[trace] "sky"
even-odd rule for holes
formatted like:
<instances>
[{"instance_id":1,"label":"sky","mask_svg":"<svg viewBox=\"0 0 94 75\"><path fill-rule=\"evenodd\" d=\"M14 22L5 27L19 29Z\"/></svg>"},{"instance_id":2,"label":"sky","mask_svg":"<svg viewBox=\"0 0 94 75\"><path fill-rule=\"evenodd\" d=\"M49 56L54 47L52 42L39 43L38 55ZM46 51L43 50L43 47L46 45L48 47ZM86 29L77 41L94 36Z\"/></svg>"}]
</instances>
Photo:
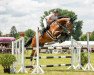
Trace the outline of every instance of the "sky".
<instances>
[{"instance_id":1,"label":"sky","mask_svg":"<svg viewBox=\"0 0 94 75\"><path fill-rule=\"evenodd\" d=\"M74 13L78 16L78 20L83 20L83 25L82 29L83 33L90 32L94 31L94 20L93 22L94 18L94 0L0 0L0 31L1 31L5 34L9 33L12 26L15 26L17 30L17 31L21 32L19 31L24 31L28 29L32 29L35 30L38 26L39 28L40 22L40 17L43 15L44 11L49 11L51 9L57 8L66 9L70 11L76 12Z\"/></svg>"}]
</instances>

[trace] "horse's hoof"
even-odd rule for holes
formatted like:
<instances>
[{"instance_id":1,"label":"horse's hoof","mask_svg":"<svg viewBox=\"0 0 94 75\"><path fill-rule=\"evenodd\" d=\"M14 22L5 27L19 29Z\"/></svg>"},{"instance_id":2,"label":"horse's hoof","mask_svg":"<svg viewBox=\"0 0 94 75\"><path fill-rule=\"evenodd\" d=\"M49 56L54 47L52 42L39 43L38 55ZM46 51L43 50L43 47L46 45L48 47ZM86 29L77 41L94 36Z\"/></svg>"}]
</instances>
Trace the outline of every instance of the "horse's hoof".
<instances>
[{"instance_id":1,"label":"horse's hoof","mask_svg":"<svg viewBox=\"0 0 94 75\"><path fill-rule=\"evenodd\" d=\"M29 69L29 72L31 72L34 68L33 67Z\"/></svg>"},{"instance_id":2,"label":"horse's hoof","mask_svg":"<svg viewBox=\"0 0 94 75\"><path fill-rule=\"evenodd\" d=\"M31 73L32 69L30 68L28 71L28 73Z\"/></svg>"}]
</instances>

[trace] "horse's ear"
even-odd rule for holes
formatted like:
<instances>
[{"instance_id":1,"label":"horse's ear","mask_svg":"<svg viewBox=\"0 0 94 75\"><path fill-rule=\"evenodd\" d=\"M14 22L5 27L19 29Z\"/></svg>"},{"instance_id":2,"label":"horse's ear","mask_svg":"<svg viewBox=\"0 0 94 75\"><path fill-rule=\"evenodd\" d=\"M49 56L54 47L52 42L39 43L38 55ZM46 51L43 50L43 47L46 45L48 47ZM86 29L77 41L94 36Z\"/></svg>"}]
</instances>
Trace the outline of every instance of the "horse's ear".
<instances>
[{"instance_id":1,"label":"horse's ear","mask_svg":"<svg viewBox=\"0 0 94 75\"><path fill-rule=\"evenodd\" d=\"M73 23L74 22L73 18L70 18L70 22Z\"/></svg>"},{"instance_id":2,"label":"horse's ear","mask_svg":"<svg viewBox=\"0 0 94 75\"><path fill-rule=\"evenodd\" d=\"M72 23L77 19L77 15L72 16L70 19L71 24Z\"/></svg>"}]
</instances>

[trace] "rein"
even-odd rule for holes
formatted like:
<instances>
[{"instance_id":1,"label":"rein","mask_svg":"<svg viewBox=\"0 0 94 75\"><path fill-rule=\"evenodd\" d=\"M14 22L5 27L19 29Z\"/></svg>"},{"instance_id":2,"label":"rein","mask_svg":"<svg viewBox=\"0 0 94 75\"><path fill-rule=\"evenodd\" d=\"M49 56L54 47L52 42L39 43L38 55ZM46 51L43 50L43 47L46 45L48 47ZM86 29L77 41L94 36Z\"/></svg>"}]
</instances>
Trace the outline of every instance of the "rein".
<instances>
[{"instance_id":1,"label":"rein","mask_svg":"<svg viewBox=\"0 0 94 75\"><path fill-rule=\"evenodd\" d=\"M56 22L59 27L63 29L63 33L68 33L68 31L67 27Z\"/></svg>"}]
</instances>

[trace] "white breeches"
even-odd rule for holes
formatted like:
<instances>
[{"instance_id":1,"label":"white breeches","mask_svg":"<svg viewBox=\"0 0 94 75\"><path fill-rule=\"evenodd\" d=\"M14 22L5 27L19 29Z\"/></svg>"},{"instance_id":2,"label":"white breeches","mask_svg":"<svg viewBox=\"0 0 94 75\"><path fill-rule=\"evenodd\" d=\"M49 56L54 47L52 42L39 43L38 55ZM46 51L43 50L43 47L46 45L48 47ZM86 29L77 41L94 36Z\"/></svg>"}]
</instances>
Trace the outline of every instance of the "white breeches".
<instances>
[{"instance_id":1,"label":"white breeches","mask_svg":"<svg viewBox=\"0 0 94 75\"><path fill-rule=\"evenodd\" d=\"M46 29L47 26L47 21L44 17L43 22L43 24Z\"/></svg>"}]
</instances>

